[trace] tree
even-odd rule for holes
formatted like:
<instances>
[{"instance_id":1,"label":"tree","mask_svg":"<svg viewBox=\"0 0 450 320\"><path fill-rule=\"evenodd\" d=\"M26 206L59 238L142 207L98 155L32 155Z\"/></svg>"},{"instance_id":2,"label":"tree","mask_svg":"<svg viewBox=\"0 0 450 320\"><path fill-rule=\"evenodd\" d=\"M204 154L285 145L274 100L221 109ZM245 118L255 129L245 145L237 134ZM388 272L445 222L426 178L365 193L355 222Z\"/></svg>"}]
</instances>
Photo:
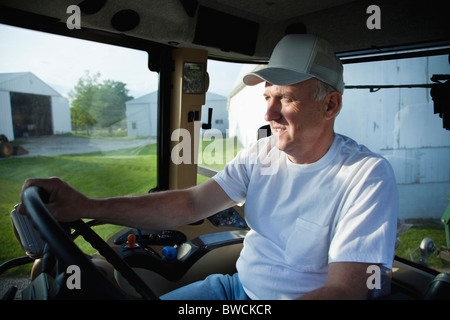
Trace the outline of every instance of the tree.
<instances>
[{"instance_id":1,"label":"tree","mask_svg":"<svg viewBox=\"0 0 450 320\"><path fill-rule=\"evenodd\" d=\"M109 128L111 133L112 125L122 120L126 117L126 107L124 103L134 98L128 95L129 90L126 88L126 84L118 81L106 80L101 83L99 81L100 73L97 73L92 76L87 71L84 76L80 78L74 89L69 95L72 99L72 108L78 107L89 113L99 126L103 128Z\"/></svg>"},{"instance_id":2,"label":"tree","mask_svg":"<svg viewBox=\"0 0 450 320\"><path fill-rule=\"evenodd\" d=\"M87 70L85 73L78 81L74 88L74 90L69 93L69 96L72 100L72 107L79 107L87 111L89 110L93 100L96 93L96 88L99 86L98 79L100 77L100 73L96 73L95 75L91 76Z\"/></svg>"},{"instance_id":3,"label":"tree","mask_svg":"<svg viewBox=\"0 0 450 320\"><path fill-rule=\"evenodd\" d=\"M88 129L97 123L97 121L85 110L79 106L74 106L70 109L71 117L71 123L73 128L77 131L79 129L83 130L84 128L89 136L89 132Z\"/></svg>"}]
</instances>

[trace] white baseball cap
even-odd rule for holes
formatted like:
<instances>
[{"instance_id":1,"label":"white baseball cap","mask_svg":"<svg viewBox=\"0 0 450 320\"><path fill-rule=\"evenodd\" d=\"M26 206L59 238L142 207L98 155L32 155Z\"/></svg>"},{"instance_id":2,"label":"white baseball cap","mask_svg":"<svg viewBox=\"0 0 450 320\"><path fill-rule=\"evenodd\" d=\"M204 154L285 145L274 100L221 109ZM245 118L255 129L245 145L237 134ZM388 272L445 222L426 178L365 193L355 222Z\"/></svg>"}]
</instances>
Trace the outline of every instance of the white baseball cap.
<instances>
[{"instance_id":1,"label":"white baseball cap","mask_svg":"<svg viewBox=\"0 0 450 320\"><path fill-rule=\"evenodd\" d=\"M243 82L247 85L251 86L265 81L277 85L289 85L304 81L314 77L328 84L343 94L344 87L343 76L343 67L341 61L336 57L334 49L330 43L316 36L307 34L291 34L283 37L276 46L273 51L267 67L258 71L252 72L243 77Z\"/></svg>"}]
</instances>

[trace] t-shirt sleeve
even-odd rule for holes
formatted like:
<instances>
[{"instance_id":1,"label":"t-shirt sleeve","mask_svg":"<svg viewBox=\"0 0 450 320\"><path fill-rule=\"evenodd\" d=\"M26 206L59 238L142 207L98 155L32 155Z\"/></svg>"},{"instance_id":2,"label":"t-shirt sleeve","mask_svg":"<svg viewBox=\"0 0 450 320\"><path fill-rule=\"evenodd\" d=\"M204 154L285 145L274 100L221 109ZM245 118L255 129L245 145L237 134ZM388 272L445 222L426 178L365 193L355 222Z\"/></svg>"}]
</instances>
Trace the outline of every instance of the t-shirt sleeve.
<instances>
[{"instance_id":1,"label":"t-shirt sleeve","mask_svg":"<svg viewBox=\"0 0 450 320\"><path fill-rule=\"evenodd\" d=\"M395 245L398 210L398 194L394 174L390 165L385 159L381 158L370 168L364 168L355 179L355 184L347 196L341 212L341 216L332 236L329 252L329 262L357 262L381 264L391 270L395 251Z\"/></svg>"},{"instance_id":2,"label":"t-shirt sleeve","mask_svg":"<svg viewBox=\"0 0 450 320\"><path fill-rule=\"evenodd\" d=\"M221 187L229 197L232 200L236 202L241 205L245 203L249 181L249 172L247 155L247 151L246 150L239 152L237 156L225 166L225 168L212 177Z\"/></svg>"},{"instance_id":3,"label":"t-shirt sleeve","mask_svg":"<svg viewBox=\"0 0 450 320\"><path fill-rule=\"evenodd\" d=\"M232 200L242 205L246 200L248 187L252 176L259 175L273 175L278 169L278 158L272 159L272 150L275 146L275 141L272 136L261 139L252 144L247 148L239 152L235 158L226 165L224 169L214 176L213 178L222 188Z\"/></svg>"}]
</instances>

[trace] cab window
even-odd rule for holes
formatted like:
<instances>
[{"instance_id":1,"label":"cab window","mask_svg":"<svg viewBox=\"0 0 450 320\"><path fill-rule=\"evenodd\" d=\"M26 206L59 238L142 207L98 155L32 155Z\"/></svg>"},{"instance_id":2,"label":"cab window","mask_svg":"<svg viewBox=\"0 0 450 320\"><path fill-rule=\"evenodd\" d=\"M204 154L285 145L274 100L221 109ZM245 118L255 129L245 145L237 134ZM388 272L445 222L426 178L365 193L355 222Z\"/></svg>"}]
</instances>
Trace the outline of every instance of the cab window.
<instances>
[{"instance_id":1,"label":"cab window","mask_svg":"<svg viewBox=\"0 0 450 320\"><path fill-rule=\"evenodd\" d=\"M346 85L341 113L337 116L335 131L351 137L387 159L393 167L399 192L399 223L396 255L406 260L429 267L441 272L449 272L450 265L448 253L449 243L445 233L449 226L441 220L449 203L448 193L450 189L450 182L448 174L450 167L450 131L445 128L445 122L435 108L438 97L431 95L430 90L432 85L440 85L441 81L435 80L435 75L450 74L448 55L439 55L402 59L350 64L344 65L344 77Z\"/></svg>"},{"instance_id":2,"label":"cab window","mask_svg":"<svg viewBox=\"0 0 450 320\"><path fill-rule=\"evenodd\" d=\"M0 69L0 127L2 154L0 158L0 208L2 213L0 227L1 238L9 242L0 248L0 260L5 261L24 254L13 234L9 220L9 213L20 200L21 187L25 179L58 176L90 197L109 197L121 195L132 195L145 193L156 186L157 168L157 110L158 74L148 70L148 54L142 51L0 25L1 44L0 57L2 63ZM111 225L98 226L95 230L106 239L121 227Z\"/></svg>"}]
</instances>

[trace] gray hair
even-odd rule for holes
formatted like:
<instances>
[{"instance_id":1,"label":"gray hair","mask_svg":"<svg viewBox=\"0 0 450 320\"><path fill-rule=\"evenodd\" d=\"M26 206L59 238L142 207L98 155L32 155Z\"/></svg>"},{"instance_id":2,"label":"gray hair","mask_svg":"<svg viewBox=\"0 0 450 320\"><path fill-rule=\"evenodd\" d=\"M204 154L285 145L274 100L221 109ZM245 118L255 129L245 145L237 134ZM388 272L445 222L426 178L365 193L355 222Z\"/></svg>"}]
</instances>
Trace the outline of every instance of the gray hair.
<instances>
[{"instance_id":1,"label":"gray hair","mask_svg":"<svg viewBox=\"0 0 450 320\"><path fill-rule=\"evenodd\" d=\"M330 93L334 91L338 91L335 88L328 84L316 78L317 82L316 80L317 85L316 86L315 91L313 94L313 96L316 101L320 101L324 100L326 96Z\"/></svg>"}]
</instances>

